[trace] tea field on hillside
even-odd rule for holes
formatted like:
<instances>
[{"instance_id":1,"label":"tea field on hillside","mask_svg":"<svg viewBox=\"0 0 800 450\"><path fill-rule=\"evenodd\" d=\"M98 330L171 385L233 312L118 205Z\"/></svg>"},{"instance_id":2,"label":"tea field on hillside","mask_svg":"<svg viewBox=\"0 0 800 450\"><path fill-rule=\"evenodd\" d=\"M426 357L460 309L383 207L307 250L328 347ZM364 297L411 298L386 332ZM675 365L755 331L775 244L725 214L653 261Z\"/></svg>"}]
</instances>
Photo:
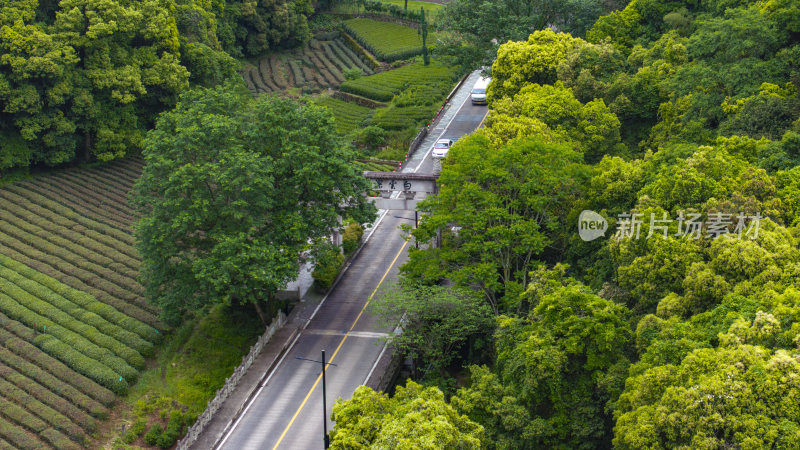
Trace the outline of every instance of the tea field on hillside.
<instances>
[{"instance_id":1,"label":"tea field on hillside","mask_svg":"<svg viewBox=\"0 0 800 450\"><path fill-rule=\"evenodd\" d=\"M406 59L422 54L422 38L419 34L417 29L399 24L363 18L353 18L343 22L343 29L355 38L359 43L376 56L379 60L389 62L397 60ZM434 33L430 32L427 40L428 46L434 41Z\"/></svg>"},{"instance_id":2,"label":"tea field on hillside","mask_svg":"<svg viewBox=\"0 0 800 450\"><path fill-rule=\"evenodd\" d=\"M267 55L245 67L243 75L246 84L253 93L290 91L296 89L301 93L317 93L327 88L336 87L345 80L343 72L349 69L356 68L368 75L373 73L372 67L360 56L346 45L342 36L331 40L311 40L304 48Z\"/></svg>"},{"instance_id":3,"label":"tea field on hillside","mask_svg":"<svg viewBox=\"0 0 800 450\"><path fill-rule=\"evenodd\" d=\"M127 203L127 194L141 171L142 160L128 159L89 169L69 169L0 187L3 207L0 211L0 424L0 443L17 448L77 448L90 444L99 420L107 418L116 394L123 394L136 379L166 328L159 320L156 308L145 303L142 287L137 280L140 260L133 246L132 226L134 215Z\"/></svg>"}]
</instances>

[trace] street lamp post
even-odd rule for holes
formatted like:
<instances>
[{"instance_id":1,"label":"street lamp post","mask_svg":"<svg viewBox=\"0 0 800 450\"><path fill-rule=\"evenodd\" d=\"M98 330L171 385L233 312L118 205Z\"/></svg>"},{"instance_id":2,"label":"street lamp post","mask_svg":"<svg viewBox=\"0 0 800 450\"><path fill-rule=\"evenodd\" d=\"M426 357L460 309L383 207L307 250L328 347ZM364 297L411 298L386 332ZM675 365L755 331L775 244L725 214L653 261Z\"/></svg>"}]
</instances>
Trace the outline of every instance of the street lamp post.
<instances>
[{"instance_id":1,"label":"street lamp post","mask_svg":"<svg viewBox=\"0 0 800 450\"><path fill-rule=\"evenodd\" d=\"M308 361L317 363L321 363L322 367L322 390L323 394L322 398L323 410L323 421L324 443L324 447L325 449L329 448L329 438L327 428L327 416L326 393L326 365L336 366L336 364L330 363L326 364L325 355L325 350L321 350L321 361L318 361L298 356L295 356L296 359Z\"/></svg>"},{"instance_id":2,"label":"street lamp post","mask_svg":"<svg viewBox=\"0 0 800 450\"><path fill-rule=\"evenodd\" d=\"M326 387L325 354L325 350L322 350L321 353L322 372L323 396L322 402L323 404L323 420L324 442L324 448L327 449L329 448L329 436L327 430L327 418L326 395Z\"/></svg>"}]
</instances>

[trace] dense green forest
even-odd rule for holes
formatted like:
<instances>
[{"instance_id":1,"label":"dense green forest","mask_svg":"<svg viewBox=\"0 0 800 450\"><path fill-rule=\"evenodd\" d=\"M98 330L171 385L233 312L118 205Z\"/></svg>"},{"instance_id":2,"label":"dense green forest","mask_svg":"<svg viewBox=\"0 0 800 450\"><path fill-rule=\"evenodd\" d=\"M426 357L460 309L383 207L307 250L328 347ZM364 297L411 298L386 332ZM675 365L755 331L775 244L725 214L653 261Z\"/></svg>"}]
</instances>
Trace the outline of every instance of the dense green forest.
<instances>
[{"instance_id":1,"label":"dense green forest","mask_svg":"<svg viewBox=\"0 0 800 450\"><path fill-rule=\"evenodd\" d=\"M0 142L0 171L32 165L56 165L67 162L117 159L138 151L147 130L151 129L158 114L175 106L179 95L189 84L212 85L235 76L239 58L258 55L270 50L298 45L310 39L307 17L312 11L311 2L278 0L269 2L168 0L70 0L66 1L8 0L0 6Z\"/></svg>"},{"instance_id":2,"label":"dense green forest","mask_svg":"<svg viewBox=\"0 0 800 450\"><path fill-rule=\"evenodd\" d=\"M800 93L800 6L796 1L634 0L623 9L599 18L582 38L548 29L500 45L491 68L490 113L484 128L457 142L442 166L439 194L419 207L428 212L409 237L422 244L402 269L401 289L374 310L388 317L407 310L404 330L395 347L415 360L415 379L392 398L363 389L334 407L333 448L349 448L356 443L384 444L403 426L416 440L395 439L399 448L435 448L443 441L453 448L797 448L800 444L800 352ZM590 209L609 222L604 237L584 241L579 235L579 216ZM498 21L517 19L498 12Z\"/></svg>"}]
</instances>

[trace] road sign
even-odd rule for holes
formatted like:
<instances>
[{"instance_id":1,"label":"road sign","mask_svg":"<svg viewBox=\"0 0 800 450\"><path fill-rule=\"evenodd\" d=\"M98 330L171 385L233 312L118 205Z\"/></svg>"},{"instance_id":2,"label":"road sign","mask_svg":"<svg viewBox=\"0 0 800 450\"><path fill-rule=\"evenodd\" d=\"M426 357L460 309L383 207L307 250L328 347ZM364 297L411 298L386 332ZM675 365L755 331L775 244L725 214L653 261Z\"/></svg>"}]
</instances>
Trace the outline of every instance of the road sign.
<instances>
[{"instance_id":1,"label":"road sign","mask_svg":"<svg viewBox=\"0 0 800 450\"><path fill-rule=\"evenodd\" d=\"M438 175L427 174L388 172L375 172L369 171L364 173L364 176L372 180L374 184L373 189L385 192L394 192L396 191L422 193L436 193L436 181Z\"/></svg>"}]
</instances>

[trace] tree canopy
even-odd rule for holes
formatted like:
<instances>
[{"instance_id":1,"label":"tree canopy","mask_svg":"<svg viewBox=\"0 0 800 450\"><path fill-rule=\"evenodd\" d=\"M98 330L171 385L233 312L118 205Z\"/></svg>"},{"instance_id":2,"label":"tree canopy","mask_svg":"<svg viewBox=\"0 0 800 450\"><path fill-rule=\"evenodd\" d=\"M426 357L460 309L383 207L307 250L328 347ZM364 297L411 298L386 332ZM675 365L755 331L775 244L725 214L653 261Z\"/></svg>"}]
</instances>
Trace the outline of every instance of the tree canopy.
<instances>
[{"instance_id":1,"label":"tree canopy","mask_svg":"<svg viewBox=\"0 0 800 450\"><path fill-rule=\"evenodd\" d=\"M148 294L161 308L166 318L174 322L184 313L217 302L259 303L267 300L297 274L302 253L315 241L327 237L338 224L338 217L347 215L361 222L369 221L375 208L364 199L368 183L351 163L351 154L338 140L330 113L322 107L269 96L252 99L247 92L226 85L211 89L198 89L185 93L174 110L163 114L145 140L143 154L147 164L135 188L134 201L142 216L136 227L137 244L143 259L142 272Z\"/></svg>"},{"instance_id":2,"label":"tree canopy","mask_svg":"<svg viewBox=\"0 0 800 450\"><path fill-rule=\"evenodd\" d=\"M459 391L452 401L456 408L485 426L489 445L495 448L600 448L608 445L612 406L623 387L628 364L627 354L632 348L630 344L632 335L625 308L597 296L575 280L564 276L565 266L557 266L552 272L541 268L531 275L535 278L523 296L532 306L528 317L499 316L496 337L497 367L495 371L475 366L471 367L472 385Z\"/></svg>"},{"instance_id":3,"label":"tree canopy","mask_svg":"<svg viewBox=\"0 0 800 450\"><path fill-rule=\"evenodd\" d=\"M64 0L60 2L40 2L36 0L8 0L0 9L0 171L31 166L51 166L78 161L107 161L139 152L145 134L153 125L158 114L174 107L179 96L191 83L207 86L238 78L236 58L255 56L270 50L304 44L311 37L306 20L313 8L307 0L258 2L231 0L204 2L192 0Z\"/></svg>"},{"instance_id":4,"label":"tree canopy","mask_svg":"<svg viewBox=\"0 0 800 450\"><path fill-rule=\"evenodd\" d=\"M489 139L481 132L457 142L449 153L438 182L442 185L439 194L421 204L420 209L428 211L413 234L418 241L429 242L436 237L438 229L444 233L441 248L410 251L410 262L401 268L406 278L433 281L447 277L462 286L478 288L483 293L495 312L516 309L519 295L527 284L528 274L537 258L557 241L557 231L565 223L570 206L578 195L589 173L580 155L567 144L552 144L529 138L514 140L497 147L491 147Z\"/></svg>"},{"instance_id":5,"label":"tree canopy","mask_svg":"<svg viewBox=\"0 0 800 450\"><path fill-rule=\"evenodd\" d=\"M596 1L582 0L541 0L529 1L501 0L489 2L478 0L454 0L447 3L437 19L443 27L458 37L444 45L440 52L460 57L460 62L471 67L479 67L483 65L491 65L493 58L502 56L497 51L497 45L511 41L524 41L531 33L550 27L571 33L577 36L583 36L598 16L623 6L625 1L617 0Z\"/></svg>"},{"instance_id":6,"label":"tree canopy","mask_svg":"<svg viewBox=\"0 0 800 450\"><path fill-rule=\"evenodd\" d=\"M457 356L472 340L484 338L494 326L494 315L486 301L478 294L465 289L421 285L421 286L398 286L381 294L371 305L371 311L379 317L387 326L394 327L402 318L403 326L402 332L392 333L389 343L395 351L412 358L423 377L432 378L441 376ZM474 343L468 350L476 350Z\"/></svg>"},{"instance_id":7,"label":"tree canopy","mask_svg":"<svg viewBox=\"0 0 800 450\"><path fill-rule=\"evenodd\" d=\"M333 419L336 423L331 433L330 448L335 449L345 449L361 447L403 449L422 449L431 450L444 448L475 449L481 448L483 428L447 404L441 391L435 387L426 388L409 380L405 387L399 385L394 395L390 398L365 386L358 387L350 400L338 400L333 407Z\"/></svg>"},{"instance_id":8,"label":"tree canopy","mask_svg":"<svg viewBox=\"0 0 800 450\"><path fill-rule=\"evenodd\" d=\"M692 352L678 365L659 366L628 380L625 393L619 399L615 431L614 446L621 449L638 448L665 448L682 446L711 448L730 447L753 448L791 448L800 445L800 417L794 399L799 393L800 361L796 355L780 350L773 354L762 347L743 345L731 348L699 349Z\"/></svg>"}]
</instances>

